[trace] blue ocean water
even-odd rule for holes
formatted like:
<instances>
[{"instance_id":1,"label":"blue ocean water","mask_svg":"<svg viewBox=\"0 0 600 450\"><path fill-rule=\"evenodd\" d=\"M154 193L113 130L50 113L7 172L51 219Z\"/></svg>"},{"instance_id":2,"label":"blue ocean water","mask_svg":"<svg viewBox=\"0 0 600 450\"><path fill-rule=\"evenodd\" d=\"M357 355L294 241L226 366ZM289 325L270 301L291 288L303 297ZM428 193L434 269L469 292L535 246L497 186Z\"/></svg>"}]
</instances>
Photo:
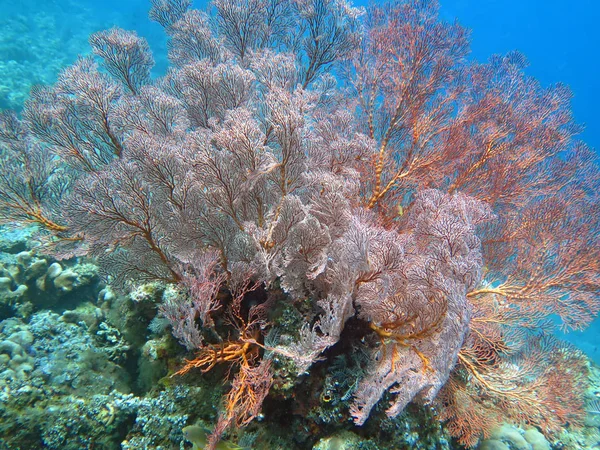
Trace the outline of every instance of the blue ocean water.
<instances>
[{"instance_id":1,"label":"blue ocean water","mask_svg":"<svg viewBox=\"0 0 600 450\"><path fill-rule=\"evenodd\" d=\"M600 148L600 116L597 112L597 106L600 102L598 83L600 72L600 5L592 0L580 0L573 2L562 0L541 1L495 0L440 0L441 16L448 21L456 20L472 30L471 49L473 58L483 62L492 54L518 50L525 54L531 64L527 72L546 85L559 82L569 85L574 94L572 105L577 122L586 126L581 136L591 147ZM10 1L0 0L1 12L0 21L19 16L24 20L19 33L24 40L41 51L42 39L48 39L45 35L53 25L57 34L54 41L45 43L48 48L51 43L61 48L61 55L65 64L72 62L78 53L89 51L86 38L89 33L114 26L135 30L149 40L158 63L155 72L159 75L165 68L165 38L161 27L147 19L149 4L146 0L110 1L98 2L91 0L58 0L46 2L31 0ZM18 60L7 44L8 37L6 31L0 38L0 61ZM21 55L33 64L35 60L42 61L41 55ZM203 8L207 2L195 0L194 7ZM53 67L48 69L48 81L52 80ZM64 55L64 43L69 43L69 51ZM369 2L362 0L354 4L364 6ZM47 24L40 24L41 15L46 18ZM42 64L36 68L40 73L44 70Z\"/></svg>"},{"instance_id":2,"label":"blue ocean water","mask_svg":"<svg viewBox=\"0 0 600 450\"><path fill-rule=\"evenodd\" d=\"M545 85L560 82L570 86L574 94L572 105L577 122L586 125L582 137L591 147L600 148L600 116L597 112L597 106L600 102L600 90L598 86L600 75L600 4L592 0L567 1L563 0L440 0L442 18L450 21L458 19L460 23L472 30L471 48L473 58L483 62L492 54L518 50L525 54L530 63L528 73L541 81ZM145 0L130 0L126 1L60 0L41 2L33 0L0 0L0 21L20 15L24 22L19 32L25 40L35 46L47 29L40 29L39 22L31 18L43 15L52 23L59 34L54 44L58 46L70 42L70 53L63 55L65 64L73 61L77 52L88 52L87 35L91 32L114 26L135 30L149 40L158 63L156 73L160 73L164 68L165 37L162 28L146 18L150 3ZM0 48L0 61L12 60L5 42ZM193 6L203 8L207 2L196 0ZM354 4L364 6L369 2L361 0ZM40 58L30 54L29 59L35 60ZM0 41L7 40L5 32ZM42 71L43 66L36 69Z\"/></svg>"},{"instance_id":3,"label":"blue ocean water","mask_svg":"<svg viewBox=\"0 0 600 450\"><path fill-rule=\"evenodd\" d=\"M460 23L472 30L471 48L473 57L483 62L490 54L507 52L515 49L525 54L530 64L527 72L546 85L559 82L567 84L574 93L572 105L576 121L585 125L586 129L581 136L590 146L600 150L600 117L595 110L600 101L600 92L597 87L600 79L600 4L592 0L569 1L565 0L477 0L440 0L441 14L448 20L458 19Z\"/></svg>"}]
</instances>

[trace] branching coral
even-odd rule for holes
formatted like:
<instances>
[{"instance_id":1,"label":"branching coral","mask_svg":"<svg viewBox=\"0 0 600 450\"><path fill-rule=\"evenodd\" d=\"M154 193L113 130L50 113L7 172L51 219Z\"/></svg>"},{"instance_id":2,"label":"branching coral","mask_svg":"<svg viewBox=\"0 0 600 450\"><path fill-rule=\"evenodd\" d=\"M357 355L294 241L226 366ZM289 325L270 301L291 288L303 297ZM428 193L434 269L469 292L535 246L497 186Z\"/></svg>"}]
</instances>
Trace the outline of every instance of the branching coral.
<instances>
[{"instance_id":1,"label":"branching coral","mask_svg":"<svg viewBox=\"0 0 600 450\"><path fill-rule=\"evenodd\" d=\"M97 256L107 278L119 287L150 280L179 284L183 294L160 305L179 342L198 353L178 373L211 371L216 365L228 364L231 389L209 445L213 446L230 425L244 426L257 415L272 383L270 356L287 357L305 374L344 338L363 350L369 361L349 409L357 425L364 424L383 395L389 393L389 416L396 416L413 400L437 403L455 436L470 446L489 431L486 420L528 422L549 432L580 419L583 365L575 352L554 345L530 343L549 315L558 314L567 328L583 328L597 313L600 306L598 167L592 152L574 139L577 130L568 111L569 91L562 86L544 88L523 73L525 59L516 52L481 65L466 61L468 34L460 25L440 22L435 1L400 0L365 12L339 0L213 2L212 18L181 0L154 1L150 15L166 28L172 67L162 79L149 79L152 60L147 43L136 34L116 29L94 35L90 40L104 70L88 58L65 70L55 86L35 91L21 118L5 114L0 121L0 140L7 173L0 178L0 219L37 223L56 235L81 238L81 251ZM302 326L285 331L279 343L265 342L277 303L306 303ZM556 402L551 399L552 385L570 393ZM351 319L363 336L344 334ZM460 405L473 405L466 422Z\"/></svg>"}]
</instances>

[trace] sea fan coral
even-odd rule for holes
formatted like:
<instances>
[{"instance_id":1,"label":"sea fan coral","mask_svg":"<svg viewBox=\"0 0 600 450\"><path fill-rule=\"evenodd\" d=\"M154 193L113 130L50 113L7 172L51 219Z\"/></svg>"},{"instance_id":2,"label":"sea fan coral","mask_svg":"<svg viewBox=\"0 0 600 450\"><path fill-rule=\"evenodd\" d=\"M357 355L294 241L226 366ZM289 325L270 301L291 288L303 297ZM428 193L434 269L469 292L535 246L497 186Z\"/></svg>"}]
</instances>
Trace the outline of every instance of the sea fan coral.
<instances>
[{"instance_id":1,"label":"sea fan coral","mask_svg":"<svg viewBox=\"0 0 600 450\"><path fill-rule=\"evenodd\" d=\"M349 410L356 424L362 426L386 391L391 401L387 414L396 417L413 399L437 404L455 436L469 446L488 433L487 418L532 423L550 433L581 418L582 362L568 349L532 340L549 315L559 315L565 328L582 328L600 309L598 166L592 152L574 139L577 130L568 109L570 94L564 86L543 87L523 73L525 59L518 53L493 57L485 65L467 62L468 40L465 28L439 20L435 1L405 0L361 10L342 0L213 1L212 18L181 0L154 1L150 16L166 28L172 66L164 77L152 81L149 75L153 60L144 38L118 28L92 35L91 43L100 64L86 57L64 71L56 85L34 91L21 117L3 113L0 122L0 219L44 226L55 250L66 243L98 259L109 282L121 288L149 280L181 285L182 294L159 307L180 343L197 353L178 373L229 366L232 386L210 444L212 449L230 425L244 426L257 416L273 382L271 358L283 356L294 362L298 373L310 373L312 363L327 358L326 350L346 339L362 349L366 375L359 381ZM280 343L264 340L276 320L277 306L304 303L302 325L282 331ZM560 408L549 398L556 386L565 391ZM484 417L483 394L494 407ZM464 404L477 419L463 421ZM350 319L361 336L345 332Z\"/></svg>"}]
</instances>

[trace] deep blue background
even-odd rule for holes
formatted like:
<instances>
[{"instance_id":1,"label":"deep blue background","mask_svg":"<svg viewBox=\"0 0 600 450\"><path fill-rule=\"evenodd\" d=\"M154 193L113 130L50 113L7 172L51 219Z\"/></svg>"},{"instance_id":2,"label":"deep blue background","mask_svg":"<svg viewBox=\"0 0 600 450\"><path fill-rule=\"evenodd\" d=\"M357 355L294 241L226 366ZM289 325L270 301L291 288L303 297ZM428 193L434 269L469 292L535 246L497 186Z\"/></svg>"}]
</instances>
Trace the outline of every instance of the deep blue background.
<instances>
[{"instance_id":1,"label":"deep blue background","mask_svg":"<svg viewBox=\"0 0 600 450\"><path fill-rule=\"evenodd\" d=\"M441 0L441 14L446 19L458 18L459 22L472 30L472 57L484 62L491 53L503 53L515 49L525 54L530 62L528 73L536 77L545 85L562 81L570 86L574 94L573 107L576 120L587 125L582 138L598 151L600 148L600 115L596 110L600 105L600 91L597 86L600 79L600 2L595 0Z\"/></svg>"},{"instance_id":2,"label":"deep blue background","mask_svg":"<svg viewBox=\"0 0 600 450\"><path fill-rule=\"evenodd\" d=\"M527 72L539 79L544 85L559 82L569 85L574 93L573 106L576 122L587 125L582 138L594 148L600 151L600 116L595 109L600 103L600 91L597 84L600 80L600 2L596 0L438 0L441 5L441 17L450 21L457 19L464 26L472 30L471 57L483 62L492 54L518 50L525 54L531 64ZM93 16L104 27L114 25L135 30L148 38L155 51L164 49L164 39L159 26L149 22L147 15L150 5L150 0L50 0L43 2L31 0L0 0L0 14L8 16L13 11L19 11L24 3L34 3L49 14L61 10L68 13L69 3L77 4L93 12ZM207 0L194 0L194 6L202 8L207 4ZM369 0L355 0L356 5L367 6Z\"/></svg>"},{"instance_id":3,"label":"deep blue background","mask_svg":"<svg viewBox=\"0 0 600 450\"><path fill-rule=\"evenodd\" d=\"M587 126L582 138L598 151L600 147L600 115L595 109L600 106L600 91L597 86L600 81L600 2L592 0L440 0L441 16L450 22L456 19L464 26L472 30L471 41L472 57L479 61L486 61L491 54L518 50L526 55L530 63L527 73L536 77L545 85L561 82L570 86L574 94L573 107L576 121ZM366 5L368 1L360 1L355 4Z\"/></svg>"},{"instance_id":4,"label":"deep blue background","mask_svg":"<svg viewBox=\"0 0 600 450\"><path fill-rule=\"evenodd\" d=\"M572 104L576 121L587 126L581 137L596 150L600 150L600 115L595 109L600 106L600 90L598 86L600 79L600 1L594 0L439 0L441 6L440 13L445 20L452 21L456 19L464 26L471 29L471 57L484 63L493 53L506 53L512 50L517 50L525 54L530 64L527 73L539 79L545 86L559 82L569 85L575 95ZM155 30L152 25L148 26L146 16L149 0L133 0L127 1L109 0L101 7L90 0L81 1L91 3L90 8L106 8L110 10L124 12L128 23L120 26L128 25L141 31ZM194 0L195 7L205 7L206 0ZM358 0L355 5L366 6L370 1Z\"/></svg>"}]
</instances>

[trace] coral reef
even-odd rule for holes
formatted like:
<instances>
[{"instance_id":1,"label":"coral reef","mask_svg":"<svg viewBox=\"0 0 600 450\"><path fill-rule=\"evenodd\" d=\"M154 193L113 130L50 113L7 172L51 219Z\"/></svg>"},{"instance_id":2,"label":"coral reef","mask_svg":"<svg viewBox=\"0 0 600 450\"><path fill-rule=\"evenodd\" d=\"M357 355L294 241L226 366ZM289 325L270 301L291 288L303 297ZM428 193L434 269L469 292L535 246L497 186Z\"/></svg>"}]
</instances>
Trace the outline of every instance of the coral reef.
<instances>
[{"instance_id":1,"label":"coral reef","mask_svg":"<svg viewBox=\"0 0 600 450\"><path fill-rule=\"evenodd\" d=\"M35 312L25 321L16 317L2 320L0 328L0 448L50 448L54 449L111 448L157 448L164 444L168 449L182 441L181 429L188 421L188 417L197 417L199 408L204 408L204 419L214 418L215 412L213 405L218 401L220 390L209 387L166 386L163 390L141 396L131 394L132 388L137 388L133 378L144 375L129 367L138 355L131 350L117 329L106 322L102 311L89 303L84 303L74 310L65 311L62 315L46 311ZM158 355L147 352L144 358L155 361Z\"/></svg>"},{"instance_id":2,"label":"coral reef","mask_svg":"<svg viewBox=\"0 0 600 450\"><path fill-rule=\"evenodd\" d=\"M97 430L102 421L92 411L90 399L99 394L107 395L114 391L129 392L129 376L125 369L111 361L111 356L116 350L117 344L111 348L99 346L84 321L72 324L63 316L46 311L31 314L28 322L15 318L5 319L0 326L1 369L0 376L1 399L0 406L2 445L8 448L33 448L44 445L48 448L87 448L92 442L112 439Z\"/></svg>"},{"instance_id":3,"label":"coral reef","mask_svg":"<svg viewBox=\"0 0 600 450\"><path fill-rule=\"evenodd\" d=\"M80 17L75 21L66 11L48 6L40 8L39 2L25 0L16 5L6 6L6 14L1 18L0 52L0 109L21 109L33 85L53 83L61 68L75 60L78 54L86 51L87 36L94 28L90 15L81 10L76 14L77 6L75 2L65 2L67 11ZM77 27L69 24L78 23Z\"/></svg>"},{"instance_id":4,"label":"coral reef","mask_svg":"<svg viewBox=\"0 0 600 450\"><path fill-rule=\"evenodd\" d=\"M482 441L479 446L480 449L489 450L498 449L496 450L507 449L532 450L550 450L550 444L545 438L537 429L533 428L522 430L510 425L506 424L492 431L490 438Z\"/></svg>"},{"instance_id":5,"label":"coral reef","mask_svg":"<svg viewBox=\"0 0 600 450\"><path fill-rule=\"evenodd\" d=\"M65 309L78 303L80 298L86 298L98 291L100 283L97 266L91 263L74 261L66 262L58 262L49 257L36 255L34 251L21 251L15 255L0 252L0 308L5 311L3 317L10 317L12 309L23 311L56 307L60 309Z\"/></svg>"},{"instance_id":6,"label":"coral reef","mask_svg":"<svg viewBox=\"0 0 600 450\"><path fill-rule=\"evenodd\" d=\"M116 296L106 289L96 301L83 297L77 307L59 314L47 311L32 312L26 319L14 317L3 320L0 326L0 388L1 446L8 448L33 448L39 446L52 449L111 448L175 448L183 442L182 428L192 423L209 423L215 420L222 391L219 374L207 379L179 380L165 377L171 364L181 353L166 326L147 326L155 321L148 312L173 295L173 291L156 284L141 286L129 296ZM344 442L362 449L390 449L408 445L414 448L438 448L447 438L435 417L416 410L395 419L386 419L378 426L379 430L365 429L369 438L346 432L351 387L343 379L351 374L356 381L358 367L348 366L339 357L323 387L315 383L309 388L315 400L311 410L304 415L295 410L291 416L296 432L290 435L278 422L281 418L279 407L270 402L261 421L234 438L241 443L259 438L271 448L322 448ZM293 371L289 371L287 388L276 390L291 399L307 389L306 383L298 385ZM318 435L302 432L314 421L325 427L319 435L331 429L332 435L316 441ZM137 338L136 342L145 342L136 349L125 337L141 330L134 317L146 327L143 339ZM108 317L121 317L118 329ZM133 330L126 328L134 324Z\"/></svg>"},{"instance_id":7,"label":"coral reef","mask_svg":"<svg viewBox=\"0 0 600 450\"><path fill-rule=\"evenodd\" d=\"M600 181L597 155L576 139L577 129L569 109L570 92L562 85L544 87L525 74L526 59L516 51L481 64L468 60L468 30L440 19L435 0L402 0L358 9L345 0L212 1L209 11L194 10L190 0L152 0L150 14L168 36L169 69L164 77L152 78L155 60L146 38L117 27L90 35L91 53L60 72L56 84L33 90L22 112L0 114L0 224L36 227L36 233L22 245L5 245L0 268L6 431L10 445L81 446L169 447L186 436L212 450L257 438L267 448L432 448L469 447L542 449L585 424L590 365L582 352L552 336L553 328L582 329L600 312ZM54 420L46 426L20 427L15 408L45 408ZM25 393L43 392L43 403ZM103 437L93 423L106 425Z\"/></svg>"},{"instance_id":8,"label":"coral reef","mask_svg":"<svg viewBox=\"0 0 600 450\"><path fill-rule=\"evenodd\" d=\"M58 74L63 67L74 62L80 55L89 53L88 36L95 30L105 28L116 22L125 23L127 19L126 12L115 11L99 13L76 1L47 2L41 3L34 0L22 0L5 6L5 12L0 21L0 109L10 109L21 110L33 86L54 83Z\"/></svg>"}]
</instances>

